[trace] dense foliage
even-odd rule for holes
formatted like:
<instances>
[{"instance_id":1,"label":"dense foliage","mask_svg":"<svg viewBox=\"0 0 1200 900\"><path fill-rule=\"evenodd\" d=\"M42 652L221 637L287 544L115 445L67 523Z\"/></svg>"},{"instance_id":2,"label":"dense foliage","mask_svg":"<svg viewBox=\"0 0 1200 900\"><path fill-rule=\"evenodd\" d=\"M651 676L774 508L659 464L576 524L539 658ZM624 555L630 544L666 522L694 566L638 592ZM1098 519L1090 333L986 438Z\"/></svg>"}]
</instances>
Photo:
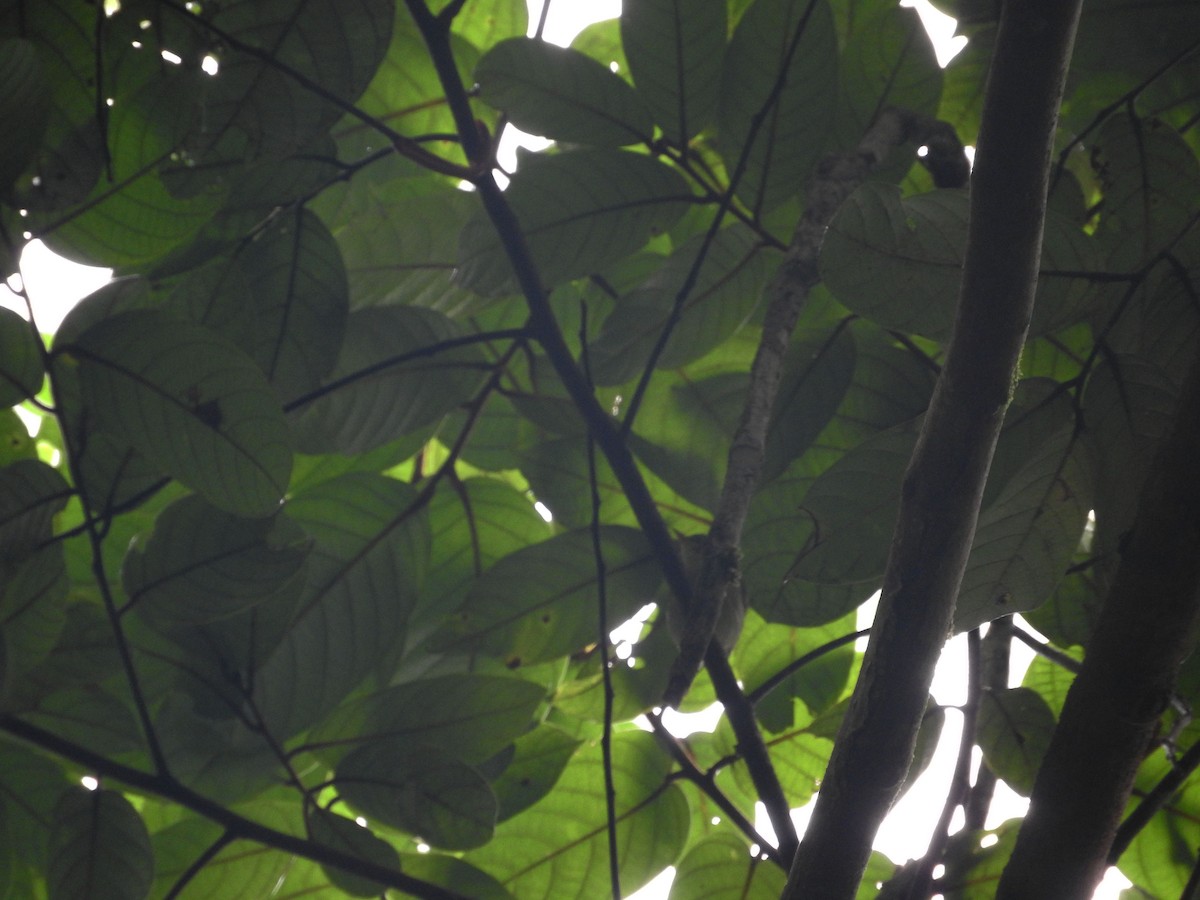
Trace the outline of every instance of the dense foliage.
<instances>
[{"instance_id":1,"label":"dense foliage","mask_svg":"<svg viewBox=\"0 0 1200 900\"><path fill-rule=\"evenodd\" d=\"M48 336L19 314L0 310L0 401L0 424L0 898L343 897L595 898L634 889L674 865L673 900L779 897L795 845L785 816L816 793L862 659L852 642L857 608L881 587L905 474L954 324L970 209L959 144L975 144L996 24L993 3L954 3L968 46L944 71L914 13L882 0L626 0L622 18L588 27L567 50L530 38L525 0L1 0L0 262L13 274L28 238L116 274ZM920 864L947 897L992 897L1020 823L982 831L994 777L1027 796L1113 578L1200 345L1200 7L1191 1L1096 0L1085 5L1060 120L1036 305L958 598L955 630L992 626L973 662L967 717L985 762L964 802L968 828ZM1189 882L1200 845L1200 730L1190 724L1200 667L1192 657L1153 701L1161 736L1146 752L1111 857L1145 897L1176 897ZM708 663L681 703L697 710L720 696L728 712L714 732L673 739L656 715L668 687L687 689L663 614L651 613L634 645L612 646L608 631L681 587L675 538L705 534L719 524L687 577L749 599L739 639L721 650L737 621L680 626ZM1004 663L1020 612L1049 640L1019 687L1008 688ZM501 192L493 181L499 137L510 124L554 143L519 155ZM819 276L802 287L798 321L779 321L792 261L820 246ZM871 898L902 869L876 854L858 895ZM766 432L748 478L736 452L757 422ZM758 798L780 832L778 851L753 828ZM918 768L945 715L931 706L918 743ZM751 364L776 346L781 366L763 385ZM1128 655L1154 656L1131 620Z\"/></svg>"}]
</instances>

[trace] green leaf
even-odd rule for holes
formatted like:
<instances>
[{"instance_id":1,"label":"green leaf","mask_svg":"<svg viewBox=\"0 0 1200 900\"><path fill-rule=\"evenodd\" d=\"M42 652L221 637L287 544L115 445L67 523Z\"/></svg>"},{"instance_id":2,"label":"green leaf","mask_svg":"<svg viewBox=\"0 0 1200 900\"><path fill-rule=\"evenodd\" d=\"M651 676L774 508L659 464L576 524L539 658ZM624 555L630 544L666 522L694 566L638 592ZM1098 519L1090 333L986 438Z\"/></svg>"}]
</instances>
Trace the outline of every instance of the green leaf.
<instances>
[{"instance_id":1,"label":"green leaf","mask_svg":"<svg viewBox=\"0 0 1200 900\"><path fill-rule=\"evenodd\" d=\"M211 859L191 878L183 895L192 894L197 897L219 897L223 900L258 900L272 893L294 865L294 859L264 846L235 841ZM156 881L153 896L159 898L165 896L194 863L222 834L220 826L197 815L187 815L152 834L152 841L156 862ZM236 809L240 813L251 813L249 809Z\"/></svg>"},{"instance_id":2,"label":"green leaf","mask_svg":"<svg viewBox=\"0 0 1200 900\"><path fill-rule=\"evenodd\" d=\"M6 189L30 163L36 154L46 129L50 96L50 89L35 46L29 41L16 38L0 39L0 83L7 85L0 102L0 121L6 122L6 131L0 146L0 189Z\"/></svg>"},{"instance_id":3,"label":"green leaf","mask_svg":"<svg viewBox=\"0 0 1200 900\"><path fill-rule=\"evenodd\" d=\"M786 873L779 868L752 855L749 847L740 837L726 833L719 833L705 838L692 845L676 868L676 874L669 893L670 900L773 900L782 894L786 881Z\"/></svg>"},{"instance_id":4,"label":"green leaf","mask_svg":"<svg viewBox=\"0 0 1200 900\"><path fill-rule=\"evenodd\" d=\"M359 747L344 757L338 765L334 783L340 795L366 817L421 837L429 845L450 850L464 850L483 845L491 838L497 815L497 800L486 780L476 770L446 753L445 748L416 743L405 737L381 738Z\"/></svg>"},{"instance_id":5,"label":"green leaf","mask_svg":"<svg viewBox=\"0 0 1200 900\"><path fill-rule=\"evenodd\" d=\"M51 536L54 516L65 507L72 492L60 473L39 460L28 459L17 461L0 469L0 560L16 560L28 555Z\"/></svg>"},{"instance_id":6,"label":"green leaf","mask_svg":"<svg viewBox=\"0 0 1200 900\"><path fill-rule=\"evenodd\" d=\"M979 744L988 766L1015 791L1023 796L1029 796L1056 723L1054 713L1036 692L1025 686L1001 691L989 690L982 695L977 731Z\"/></svg>"},{"instance_id":7,"label":"green leaf","mask_svg":"<svg viewBox=\"0 0 1200 900\"><path fill-rule=\"evenodd\" d=\"M967 232L968 199L965 191L941 190L902 199L897 188L869 182L852 194L834 216L821 248L821 275L840 303L884 327L942 340L948 337L958 299ZM1093 242L1073 224L1050 213L1047 217L1036 309L1030 329L1031 338L1075 322L1081 314L1091 285L1085 273L1099 268Z\"/></svg>"},{"instance_id":8,"label":"green leaf","mask_svg":"<svg viewBox=\"0 0 1200 900\"><path fill-rule=\"evenodd\" d=\"M777 255L765 251L758 236L740 224L721 230L709 244L702 235L693 236L643 283L620 298L613 313L604 321L599 337L588 353L594 380L601 385L617 384L639 376L670 320L679 294L698 268L671 334L655 364L661 369L673 369L699 359L743 326L754 312Z\"/></svg>"},{"instance_id":9,"label":"green leaf","mask_svg":"<svg viewBox=\"0 0 1200 900\"><path fill-rule=\"evenodd\" d=\"M102 900L141 900L147 896L153 881L154 859L146 826L132 805L119 793L99 789L91 791L77 787L64 791L54 809L54 822L50 837L47 883L49 900L76 900L82 896Z\"/></svg>"},{"instance_id":10,"label":"green leaf","mask_svg":"<svg viewBox=\"0 0 1200 900\"><path fill-rule=\"evenodd\" d=\"M142 733L131 709L114 695L99 687L88 686L58 691L42 699L35 710L21 713L24 719L78 745L87 747L94 752L109 754L131 753L143 749Z\"/></svg>"},{"instance_id":11,"label":"green leaf","mask_svg":"<svg viewBox=\"0 0 1200 900\"><path fill-rule=\"evenodd\" d=\"M403 854L401 858L403 870L409 875L444 887L474 900L514 900L513 896L503 889L502 885L488 874L456 857L434 853L418 853L414 854Z\"/></svg>"},{"instance_id":12,"label":"green leaf","mask_svg":"<svg viewBox=\"0 0 1200 900\"><path fill-rule=\"evenodd\" d=\"M8 309L0 308L0 407L11 406L34 395L40 389L44 372L42 362L42 348L30 325L18 314Z\"/></svg>"},{"instance_id":13,"label":"green leaf","mask_svg":"<svg viewBox=\"0 0 1200 900\"><path fill-rule=\"evenodd\" d=\"M603 897L609 888L604 776L599 746L593 745L580 750L564 771L557 788L532 807L496 827L496 836L487 846L467 854L466 859L493 874L516 897ZM627 732L613 736L613 773L616 795L618 863L623 891L634 891L679 857L688 832L688 803L677 785L667 782L670 759L660 751L652 735L640 732Z\"/></svg>"},{"instance_id":14,"label":"green leaf","mask_svg":"<svg viewBox=\"0 0 1200 900\"><path fill-rule=\"evenodd\" d=\"M69 587L61 544L48 544L12 568L0 569L0 629L7 643L6 680L17 676L22 677L51 652L58 640L66 619L66 600Z\"/></svg>"},{"instance_id":15,"label":"green leaf","mask_svg":"<svg viewBox=\"0 0 1200 900\"><path fill-rule=\"evenodd\" d=\"M820 136L828 131L837 102L838 57L837 36L829 6L822 0L756 0L739 21L725 56L718 111L718 141L729 173L745 169L736 194L755 212L771 208L796 195L825 146Z\"/></svg>"},{"instance_id":16,"label":"green leaf","mask_svg":"<svg viewBox=\"0 0 1200 900\"><path fill-rule=\"evenodd\" d=\"M680 174L652 158L620 150L582 149L527 160L510 183L505 196L516 215L542 283L547 286L595 272L632 254L679 219L692 198ZM464 227L460 240L458 277L463 285L487 297L515 291L517 283L503 245L488 217L480 212Z\"/></svg>"},{"instance_id":17,"label":"green leaf","mask_svg":"<svg viewBox=\"0 0 1200 900\"><path fill-rule=\"evenodd\" d=\"M197 624L223 618L251 607L288 588L296 588L307 556L308 542L302 531L282 514L268 519L243 519L214 508L196 496L188 496L166 508L157 518L154 532L143 547L134 544L126 558L123 573L125 591L141 615L158 624Z\"/></svg>"},{"instance_id":18,"label":"green leaf","mask_svg":"<svg viewBox=\"0 0 1200 900\"><path fill-rule=\"evenodd\" d=\"M685 146L689 139L706 128L715 116L727 29L725 0L703 0L684 3L679 0L630 0L623 5L620 22L622 44L638 91L668 140L679 146Z\"/></svg>"},{"instance_id":19,"label":"green leaf","mask_svg":"<svg viewBox=\"0 0 1200 900\"><path fill-rule=\"evenodd\" d=\"M515 753L502 772L492 783L498 805L498 820L503 822L533 805L552 790L579 745L579 741L552 725L545 724L518 738L514 743Z\"/></svg>"},{"instance_id":20,"label":"green leaf","mask_svg":"<svg viewBox=\"0 0 1200 900\"><path fill-rule=\"evenodd\" d=\"M511 669L568 654L596 641L598 582L589 529L565 533L505 557L476 580L468 592L466 602L454 616L443 646L465 649L503 657ZM652 599L662 574L640 531L608 525L601 531L601 551L605 562L604 583L610 622L623 621Z\"/></svg>"},{"instance_id":21,"label":"green leaf","mask_svg":"<svg viewBox=\"0 0 1200 900\"><path fill-rule=\"evenodd\" d=\"M442 747L451 755L469 764L481 764L528 730L536 707L544 700L544 688L531 682L509 677L482 675L450 675L422 679L392 687L343 705L309 736L311 745L324 757L334 760L354 746L386 738Z\"/></svg>"},{"instance_id":22,"label":"green leaf","mask_svg":"<svg viewBox=\"0 0 1200 900\"><path fill-rule=\"evenodd\" d=\"M436 311L407 306L360 309L349 316L342 353L322 396L304 404L292 418L294 433L304 453L340 452L346 454L366 452L430 424L467 399L479 385L481 357L477 348L465 339L465 330Z\"/></svg>"},{"instance_id":23,"label":"green leaf","mask_svg":"<svg viewBox=\"0 0 1200 900\"><path fill-rule=\"evenodd\" d=\"M351 819L320 809L312 809L308 817L309 835L311 839L346 854L379 865L399 870L400 864L399 854L393 847ZM321 865L332 884L351 896L360 897L372 897L384 893L384 886L346 870L327 865Z\"/></svg>"},{"instance_id":24,"label":"green leaf","mask_svg":"<svg viewBox=\"0 0 1200 900\"><path fill-rule=\"evenodd\" d=\"M462 8L453 19L453 31L469 40L477 47L488 47L507 37L526 34L528 29L528 8L524 0L475 0Z\"/></svg>"},{"instance_id":25,"label":"green leaf","mask_svg":"<svg viewBox=\"0 0 1200 900\"><path fill-rule=\"evenodd\" d=\"M408 618L416 602L429 554L429 535L426 515L414 507L414 491L403 483L375 474L353 473L321 483L289 501L288 514L316 541L310 557L310 575L297 613L282 645L259 667L254 684L259 710L284 734L293 734L328 712L369 674L395 664L403 647Z\"/></svg>"},{"instance_id":26,"label":"green leaf","mask_svg":"<svg viewBox=\"0 0 1200 900\"><path fill-rule=\"evenodd\" d=\"M1069 426L1055 439L1048 440L1007 483L994 502L981 512L955 612L955 631L969 630L991 619L1036 607L1046 600L1063 574L1079 544L1091 505L1093 463L1085 445L1073 440L1073 426Z\"/></svg>"},{"instance_id":27,"label":"green leaf","mask_svg":"<svg viewBox=\"0 0 1200 900\"><path fill-rule=\"evenodd\" d=\"M650 141L654 124L641 99L627 83L604 66L576 50L559 47L537 39L515 37L495 45L476 65L475 76L483 101L507 114L514 124L523 131L570 143L614 147Z\"/></svg>"},{"instance_id":28,"label":"green leaf","mask_svg":"<svg viewBox=\"0 0 1200 900\"><path fill-rule=\"evenodd\" d=\"M174 291L170 300L183 306L189 316L225 336L246 352L260 367L282 397L290 398L314 389L332 369L341 346L349 304L347 277L338 246L322 222L300 206L294 214L281 215L234 255L189 275Z\"/></svg>"},{"instance_id":29,"label":"green leaf","mask_svg":"<svg viewBox=\"0 0 1200 900\"><path fill-rule=\"evenodd\" d=\"M144 456L221 509L244 516L265 516L277 508L287 486L292 462L286 423L272 389L249 357L208 329L151 311L133 311L99 322L66 348L71 359L77 359L87 405L101 427L124 437Z\"/></svg>"},{"instance_id":30,"label":"green leaf","mask_svg":"<svg viewBox=\"0 0 1200 900\"><path fill-rule=\"evenodd\" d=\"M69 785L66 775L56 762L21 745L6 741L0 747L0 828L1 846L11 850L12 858L39 870L46 865L48 858L48 839L53 823L53 811L58 798Z\"/></svg>"}]
</instances>

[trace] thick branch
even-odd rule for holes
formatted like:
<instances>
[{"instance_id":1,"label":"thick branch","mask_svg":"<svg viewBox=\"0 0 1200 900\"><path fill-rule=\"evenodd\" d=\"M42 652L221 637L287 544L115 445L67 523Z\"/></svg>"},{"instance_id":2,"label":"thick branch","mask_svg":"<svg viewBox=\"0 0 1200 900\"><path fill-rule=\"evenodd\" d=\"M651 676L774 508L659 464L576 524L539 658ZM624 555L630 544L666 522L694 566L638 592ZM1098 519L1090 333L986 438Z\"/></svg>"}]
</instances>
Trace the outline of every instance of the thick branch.
<instances>
[{"instance_id":1,"label":"thick branch","mask_svg":"<svg viewBox=\"0 0 1200 900\"><path fill-rule=\"evenodd\" d=\"M986 96L972 186L971 215L960 302L947 358L902 486L901 502L877 614L864 664L784 896L790 900L845 900L855 895L873 840L908 771L936 660L951 627L954 605L974 534L984 485L1031 314L1039 262L1051 147L1080 0L1009 0L1004 5Z\"/></svg>"},{"instance_id":2,"label":"thick branch","mask_svg":"<svg viewBox=\"0 0 1200 900\"><path fill-rule=\"evenodd\" d=\"M1147 477L1133 525L1080 672L1072 686L1033 791L1030 808L996 896L1021 900L1087 898L1104 875L1109 853L1139 765L1151 747L1159 719L1169 703L1180 664L1192 648L1198 617L1197 592L1200 587L1200 481L1195 476L1195 462L1200 452L1200 356L1187 378L1173 428Z\"/></svg>"}]
</instances>

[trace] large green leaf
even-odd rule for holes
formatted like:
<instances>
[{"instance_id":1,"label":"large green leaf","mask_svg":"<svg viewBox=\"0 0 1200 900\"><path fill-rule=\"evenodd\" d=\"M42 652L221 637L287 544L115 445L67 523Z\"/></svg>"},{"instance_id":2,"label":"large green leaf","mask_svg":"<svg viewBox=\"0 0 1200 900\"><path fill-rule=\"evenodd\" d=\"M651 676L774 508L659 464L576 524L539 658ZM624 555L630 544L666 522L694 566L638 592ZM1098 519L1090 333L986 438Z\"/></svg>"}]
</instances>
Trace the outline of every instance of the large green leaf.
<instances>
[{"instance_id":1,"label":"large green leaf","mask_svg":"<svg viewBox=\"0 0 1200 900\"><path fill-rule=\"evenodd\" d=\"M576 50L556 46L540 40L517 37L496 44L476 65L475 76L483 100L506 113L516 126L527 132L570 143L614 147L650 141L654 125L641 99L624 80L599 63Z\"/></svg>"},{"instance_id":2,"label":"large green leaf","mask_svg":"<svg viewBox=\"0 0 1200 900\"><path fill-rule=\"evenodd\" d=\"M17 565L0 568L0 631L4 638L6 658L3 662L4 687L25 676L32 667L43 660L56 645L66 620L66 600L69 587L61 544L48 544Z\"/></svg>"},{"instance_id":3,"label":"large green leaf","mask_svg":"<svg viewBox=\"0 0 1200 900\"><path fill-rule=\"evenodd\" d=\"M676 368L702 357L744 325L758 305L761 292L776 256L765 251L759 238L747 227L737 225L721 230L710 243L701 236L692 237L643 283L619 299L614 312L605 320L599 338L589 351L591 370L597 384L616 384L637 377L646 365L666 326L672 324L672 332L656 362L657 368ZM689 289L676 321L671 322L674 309L686 284Z\"/></svg>"},{"instance_id":4,"label":"large green leaf","mask_svg":"<svg viewBox=\"0 0 1200 900\"><path fill-rule=\"evenodd\" d=\"M668 140L681 146L709 125L715 116L727 28L725 0L631 0L623 4L620 21L622 45L638 91Z\"/></svg>"},{"instance_id":5,"label":"large green leaf","mask_svg":"<svg viewBox=\"0 0 1200 900\"><path fill-rule=\"evenodd\" d=\"M397 661L402 650L408 618L419 592L430 549L427 516L414 505L414 493L407 485L379 475L351 473L317 485L289 501L288 513L316 542L311 554L309 579L298 613L287 637L257 672L254 684L258 706L265 718L289 736L326 714L369 674Z\"/></svg>"},{"instance_id":6,"label":"large green leaf","mask_svg":"<svg viewBox=\"0 0 1200 900\"><path fill-rule=\"evenodd\" d=\"M496 827L496 836L487 846L467 854L466 859L492 873L516 897L592 898L605 895L609 889L604 776L599 746L582 747L564 771L555 790L532 807ZM613 773L616 800L618 863L623 891L634 891L676 859L683 848L688 830L688 804L678 786L667 782L670 759L660 751L651 734L627 731L613 736Z\"/></svg>"},{"instance_id":7,"label":"large green leaf","mask_svg":"<svg viewBox=\"0 0 1200 900\"><path fill-rule=\"evenodd\" d=\"M515 740L513 757L492 784L499 805L498 818L502 821L512 817L535 803L552 790L569 761L579 746L579 741L552 725L546 724L539 727Z\"/></svg>"},{"instance_id":8,"label":"large green leaf","mask_svg":"<svg viewBox=\"0 0 1200 900\"><path fill-rule=\"evenodd\" d=\"M87 406L101 428L126 438L145 457L220 508L244 516L265 516L277 508L287 486L292 460L286 423L275 395L256 365L242 352L209 329L151 311L133 311L100 322L60 351L77 360Z\"/></svg>"},{"instance_id":9,"label":"large green leaf","mask_svg":"<svg viewBox=\"0 0 1200 900\"><path fill-rule=\"evenodd\" d=\"M870 182L853 193L834 218L822 244L821 271L827 285L842 304L887 328L914 333L940 340L948 337L958 299L967 232L968 200L965 192L947 189L902 199L897 188ZM1094 244L1076 225L1052 214L1047 216L1036 305L1029 336L1037 336L1075 322L1082 314L1091 284L1086 274L1098 268Z\"/></svg>"},{"instance_id":10,"label":"large green leaf","mask_svg":"<svg viewBox=\"0 0 1200 900\"><path fill-rule=\"evenodd\" d=\"M510 668L563 656L597 640L599 578L589 529L569 532L507 556L482 575L469 589L466 601L453 618L443 641L445 648L472 650L504 658ZM608 525L601 532L605 592L610 622L623 621L652 599L662 575L640 531Z\"/></svg>"},{"instance_id":11,"label":"large green leaf","mask_svg":"<svg viewBox=\"0 0 1200 900\"><path fill-rule=\"evenodd\" d=\"M745 171L737 187L738 196L754 211L773 208L797 193L825 145L820 136L827 133L837 102L838 50L834 20L826 0L756 0L739 21L725 56L718 111L718 139L728 172Z\"/></svg>"},{"instance_id":12,"label":"large green leaf","mask_svg":"<svg viewBox=\"0 0 1200 900\"><path fill-rule=\"evenodd\" d=\"M172 302L181 304L189 316L229 338L255 360L282 397L291 398L314 389L333 366L340 350L348 309L347 275L336 242L317 217L300 207L294 212L279 214L273 222L234 255L191 274L173 293Z\"/></svg>"},{"instance_id":13,"label":"large green leaf","mask_svg":"<svg viewBox=\"0 0 1200 900\"><path fill-rule=\"evenodd\" d=\"M680 217L692 200L685 181L672 169L650 157L619 150L583 149L528 159L509 184L506 197L516 215L543 285L549 286L599 270L632 254L652 237L665 231ZM464 285L488 297L514 291L517 283L502 241L487 216L480 212L465 226L461 235L457 275Z\"/></svg>"},{"instance_id":14,"label":"large green leaf","mask_svg":"<svg viewBox=\"0 0 1200 900\"><path fill-rule=\"evenodd\" d=\"M134 545L126 557L123 578L126 593L140 614L158 623L202 623L240 612L291 586L296 588L309 550L305 534L282 514L268 519L242 519L215 509L193 494L171 505L158 516L154 532L144 546Z\"/></svg>"},{"instance_id":15,"label":"large green leaf","mask_svg":"<svg viewBox=\"0 0 1200 900\"><path fill-rule=\"evenodd\" d=\"M400 865L399 854L392 846L352 819L321 809L312 809L308 817L309 835L311 839L348 855L379 865L399 869ZM332 884L350 896L359 897L378 896L384 892L383 886L355 873L329 865L323 865L323 869Z\"/></svg>"},{"instance_id":16,"label":"large green leaf","mask_svg":"<svg viewBox=\"0 0 1200 900\"><path fill-rule=\"evenodd\" d=\"M428 425L468 398L480 383L480 351L465 339L465 330L436 311L403 305L356 310L348 319L345 340L338 363L320 397L301 406L292 419L297 441L304 452L358 453L368 451Z\"/></svg>"},{"instance_id":17,"label":"large green leaf","mask_svg":"<svg viewBox=\"0 0 1200 900\"><path fill-rule=\"evenodd\" d=\"M509 677L478 675L453 675L428 678L397 685L343 705L309 736L309 745L323 757L335 761L354 747L385 739L401 739L410 743L442 747L450 755L472 765L484 762L528 730L536 707L544 700L544 688L531 682Z\"/></svg>"},{"instance_id":18,"label":"large green leaf","mask_svg":"<svg viewBox=\"0 0 1200 900\"><path fill-rule=\"evenodd\" d=\"M126 798L117 792L76 787L65 791L54 808L54 823L50 837L47 883L49 900L74 900L84 897L100 900L143 900L148 894L153 880L154 860L148 832L140 816Z\"/></svg>"},{"instance_id":19,"label":"large green leaf","mask_svg":"<svg viewBox=\"0 0 1200 900\"><path fill-rule=\"evenodd\" d=\"M1029 795L1055 725L1054 713L1036 692L1026 686L1004 690L988 690L982 695L977 733L980 747L989 768L1024 797Z\"/></svg>"},{"instance_id":20,"label":"large green leaf","mask_svg":"<svg viewBox=\"0 0 1200 900\"><path fill-rule=\"evenodd\" d=\"M9 186L34 158L46 128L49 110L50 86L45 76L36 47L29 40L6 38L0 41L0 83L7 85L0 103L0 119L8 123L5 136L0 146L0 189L7 190Z\"/></svg>"},{"instance_id":21,"label":"large green leaf","mask_svg":"<svg viewBox=\"0 0 1200 900\"><path fill-rule=\"evenodd\" d=\"M54 516L65 506L71 495L71 489L58 471L38 460L26 459L17 461L0 469L0 559L18 559L29 554L51 535Z\"/></svg>"},{"instance_id":22,"label":"large green leaf","mask_svg":"<svg viewBox=\"0 0 1200 900\"><path fill-rule=\"evenodd\" d=\"M1093 465L1088 448L1073 439L1073 426L1069 426L1055 439L1048 440L1011 478L993 502L981 512L955 612L955 630L965 631L998 617L1033 608L1045 601L1064 573L1080 541L1091 505Z\"/></svg>"},{"instance_id":23,"label":"large green leaf","mask_svg":"<svg viewBox=\"0 0 1200 900\"><path fill-rule=\"evenodd\" d=\"M483 845L491 838L497 815L497 800L486 780L476 770L447 753L445 748L417 743L406 737L380 738L359 747L344 757L338 765L334 783L340 795L366 817L421 837L427 844L450 850L464 850Z\"/></svg>"},{"instance_id":24,"label":"large green leaf","mask_svg":"<svg viewBox=\"0 0 1200 900\"><path fill-rule=\"evenodd\" d=\"M750 853L750 848L740 837L725 833L712 835L692 845L677 866L669 896L670 900L773 900L782 894L786 881L786 873L778 867L763 861Z\"/></svg>"}]
</instances>

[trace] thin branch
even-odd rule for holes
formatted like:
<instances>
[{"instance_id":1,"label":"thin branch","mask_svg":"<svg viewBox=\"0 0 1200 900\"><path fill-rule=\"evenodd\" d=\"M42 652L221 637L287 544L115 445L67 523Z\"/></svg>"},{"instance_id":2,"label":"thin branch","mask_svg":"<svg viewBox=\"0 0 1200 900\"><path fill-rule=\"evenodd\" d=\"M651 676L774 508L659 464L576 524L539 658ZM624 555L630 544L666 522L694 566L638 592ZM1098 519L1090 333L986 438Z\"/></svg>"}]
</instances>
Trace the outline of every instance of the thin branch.
<instances>
[{"instance_id":1,"label":"thin branch","mask_svg":"<svg viewBox=\"0 0 1200 900\"><path fill-rule=\"evenodd\" d=\"M530 331L542 346L623 489L638 522L664 572L665 581L686 609L691 597L691 585L670 534L629 449L609 414L600 406L564 340L531 257L520 225L489 170L484 170L472 182L504 248L530 310ZM712 682L746 756L749 773L778 833L782 849L789 845L788 835L794 835L787 802L749 705L721 649L713 642L706 656ZM476 131L446 33L420 0L404 0L426 41L470 159L478 159L491 150Z\"/></svg>"},{"instance_id":2,"label":"thin branch","mask_svg":"<svg viewBox=\"0 0 1200 900\"><path fill-rule=\"evenodd\" d=\"M1158 812L1167 805L1197 768L1200 768L1200 742L1196 742L1178 760L1172 768L1150 791L1118 827L1107 857L1109 865L1115 865L1133 840Z\"/></svg>"},{"instance_id":3,"label":"thin branch","mask_svg":"<svg viewBox=\"0 0 1200 900\"><path fill-rule=\"evenodd\" d=\"M1080 661L1066 654L1049 644L1038 640L1022 628L1012 625L1012 635L1037 653L1070 672L1079 673L1082 663Z\"/></svg>"},{"instance_id":4,"label":"thin branch","mask_svg":"<svg viewBox=\"0 0 1200 900\"><path fill-rule=\"evenodd\" d=\"M871 628L865 628L834 639L806 653L789 663L747 694L748 701L755 705L797 671L833 651L869 634Z\"/></svg>"},{"instance_id":5,"label":"thin branch","mask_svg":"<svg viewBox=\"0 0 1200 900\"><path fill-rule=\"evenodd\" d=\"M193 861L177 879L161 900L175 900L195 877L227 846L233 841L233 837L227 829L199 855Z\"/></svg>"},{"instance_id":6,"label":"thin branch","mask_svg":"<svg viewBox=\"0 0 1200 900\"><path fill-rule=\"evenodd\" d=\"M221 804L208 799L167 776L152 774L121 764L12 715L0 715L0 730L86 768L99 775L122 783L142 792L163 798L222 826L233 840L245 839L379 882L384 885L407 892L425 900L469 900L466 896L387 867L269 827L236 814Z\"/></svg>"}]
</instances>

